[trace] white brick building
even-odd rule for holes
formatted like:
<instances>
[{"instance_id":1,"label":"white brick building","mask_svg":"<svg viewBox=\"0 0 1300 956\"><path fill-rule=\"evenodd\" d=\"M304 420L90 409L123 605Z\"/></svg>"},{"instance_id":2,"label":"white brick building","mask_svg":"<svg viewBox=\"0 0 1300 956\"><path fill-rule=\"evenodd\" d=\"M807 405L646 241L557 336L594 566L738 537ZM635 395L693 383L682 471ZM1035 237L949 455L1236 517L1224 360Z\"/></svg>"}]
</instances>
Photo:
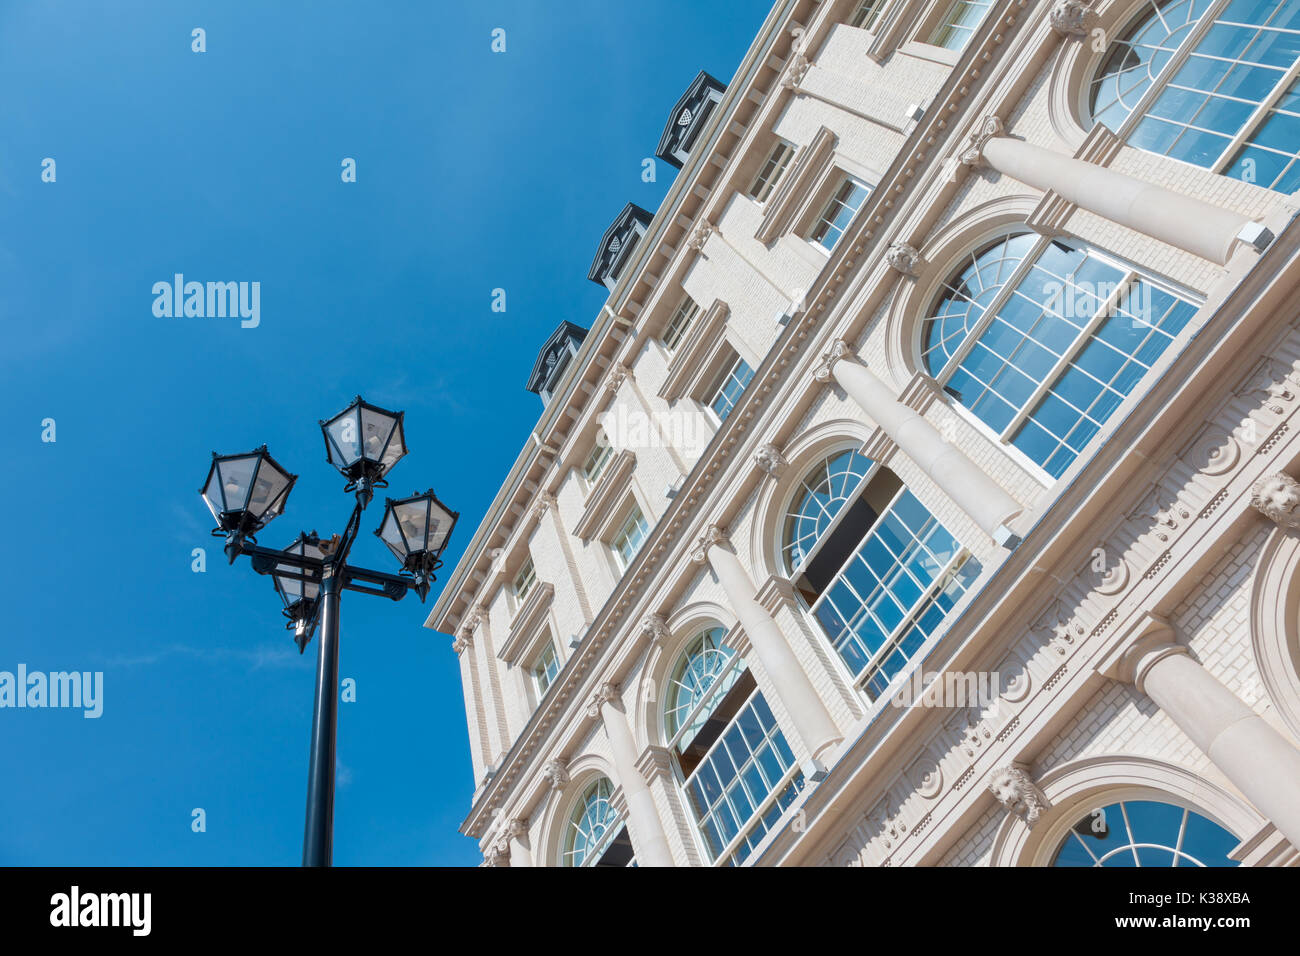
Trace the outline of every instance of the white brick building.
<instances>
[{"instance_id":1,"label":"white brick building","mask_svg":"<svg viewBox=\"0 0 1300 956\"><path fill-rule=\"evenodd\" d=\"M669 116L658 154L681 170L658 211L624 208L603 238L589 277L611 291L589 330L564 323L546 344L528 382L546 406L426 625L451 636L461 661L476 788L464 829L497 865L1082 865L1140 856L1145 865L1294 864L1300 829L1300 487L1300 331L1295 189L1300 185L1300 0L1216 0L1197 18L1186 0L958 0L778 0L729 85L701 73Z\"/></svg>"}]
</instances>

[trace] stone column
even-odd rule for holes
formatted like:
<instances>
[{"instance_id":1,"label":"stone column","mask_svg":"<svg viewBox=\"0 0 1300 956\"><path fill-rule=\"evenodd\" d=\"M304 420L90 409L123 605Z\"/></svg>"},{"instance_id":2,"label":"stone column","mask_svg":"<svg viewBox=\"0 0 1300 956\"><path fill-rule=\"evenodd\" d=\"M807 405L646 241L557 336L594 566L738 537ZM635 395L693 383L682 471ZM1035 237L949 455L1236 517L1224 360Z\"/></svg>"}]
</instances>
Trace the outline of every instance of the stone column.
<instances>
[{"instance_id":1,"label":"stone column","mask_svg":"<svg viewBox=\"0 0 1300 956\"><path fill-rule=\"evenodd\" d=\"M1143 234L1221 265L1226 264L1239 239L1259 249L1265 248L1273 236L1259 224L1238 213L1083 160L1001 135L1003 125L996 116L988 116L959 159L967 166L986 166L1042 191L1052 191L1069 202Z\"/></svg>"},{"instance_id":2,"label":"stone column","mask_svg":"<svg viewBox=\"0 0 1300 956\"><path fill-rule=\"evenodd\" d=\"M892 390L854 356L852 349L844 339L836 339L814 375L820 381L834 380L909 458L913 460L975 523L1001 545L1013 537L1006 523L1022 510L1021 506L989 476L954 445L944 440L939 431L920 414L897 399Z\"/></svg>"},{"instance_id":3,"label":"stone column","mask_svg":"<svg viewBox=\"0 0 1300 956\"><path fill-rule=\"evenodd\" d=\"M627 805L629 829L634 834L639 866L670 867L675 865L652 794L638 767L638 756L627 717L618 698L617 688L607 682L594 697L588 711L590 715L601 717L609 740L615 771Z\"/></svg>"},{"instance_id":4,"label":"stone column","mask_svg":"<svg viewBox=\"0 0 1300 956\"><path fill-rule=\"evenodd\" d=\"M533 863L530 850L527 843L527 821L517 818L513 818L507 823L506 832L510 864L511 868L520 867L532 867Z\"/></svg>"},{"instance_id":5,"label":"stone column","mask_svg":"<svg viewBox=\"0 0 1300 956\"><path fill-rule=\"evenodd\" d=\"M824 775L828 752L843 739L827 708L791 649L779 627L756 598L756 588L731 546L723 530L717 525L710 525L691 558L698 564L708 563L716 575L726 595L729 604L743 627L751 645L795 725L795 729L811 756L814 766L806 769L806 777L819 781Z\"/></svg>"},{"instance_id":6,"label":"stone column","mask_svg":"<svg viewBox=\"0 0 1300 956\"><path fill-rule=\"evenodd\" d=\"M1152 616L1139 638L1115 655L1104 671L1110 677L1129 682L1155 702L1240 791L1293 845L1300 846L1300 751L1186 653L1188 648L1178 642L1170 624Z\"/></svg>"}]
</instances>

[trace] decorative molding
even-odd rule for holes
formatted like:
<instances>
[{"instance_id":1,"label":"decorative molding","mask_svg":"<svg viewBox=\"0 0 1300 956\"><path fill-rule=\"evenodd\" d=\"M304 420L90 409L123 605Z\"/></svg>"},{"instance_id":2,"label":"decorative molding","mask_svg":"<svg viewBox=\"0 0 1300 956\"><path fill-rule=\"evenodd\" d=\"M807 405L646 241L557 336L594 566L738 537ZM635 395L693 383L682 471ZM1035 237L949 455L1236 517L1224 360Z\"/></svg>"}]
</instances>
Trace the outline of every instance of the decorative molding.
<instances>
[{"instance_id":1,"label":"decorative molding","mask_svg":"<svg viewBox=\"0 0 1300 956\"><path fill-rule=\"evenodd\" d=\"M817 382L828 383L832 376L832 367L838 361L855 354L850 344L844 338L837 338L831 344L829 349L821 355L819 364L814 368L813 377Z\"/></svg>"},{"instance_id":2,"label":"decorative molding","mask_svg":"<svg viewBox=\"0 0 1300 956\"><path fill-rule=\"evenodd\" d=\"M672 753L668 748L655 745L649 745L636 761L636 768L647 784L653 784L660 776L669 781L672 774L674 759Z\"/></svg>"},{"instance_id":3,"label":"decorative molding","mask_svg":"<svg viewBox=\"0 0 1300 956\"><path fill-rule=\"evenodd\" d=\"M510 665L522 665L531 659L546 631L546 616L554 597L555 588L550 582L538 582L532 589L512 621L508 635L498 653L498 657Z\"/></svg>"},{"instance_id":4,"label":"decorative molding","mask_svg":"<svg viewBox=\"0 0 1300 956\"><path fill-rule=\"evenodd\" d=\"M570 779L567 762L564 758L554 758L546 763L542 769L542 776L552 789L560 789L567 785Z\"/></svg>"},{"instance_id":5,"label":"decorative molding","mask_svg":"<svg viewBox=\"0 0 1300 956\"><path fill-rule=\"evenodd\" d=\"M585 542L601 536L618 516L616 509L623 504L636 463L636 454L628 449L622 449L605 466L595 486L588 497L581 517L574 528L574 534Z\"/></svg>"},{"instance_id":6,"label":"decorative molding","mask_svg":"<svg viewBox=\"0 0 1300 956\"><path fill-rule=\"evenodd\" d=\"M613 366L603 382L603 388L610 393L616 393L627 379L633 376L632 370L625 364L620 363Z\"/></svg>"},{"instance_id":7,"label":"decorative molding","mask_svg":"<svg viewBox=\"0 0 1300 956\"><path fill-rule=\"evenodd\" d=\"M989 140L1002 134L1004 128L1001 119L995 115L987 115L980 123L979 127L969 135L967 145L959 155L959 164L972 168L978 168L984 165L983 150Z\"/></svg>"},{"instance_id":8,"label":"decorative molding","mask_svg":"<svg viewBox=\"0 0 1300 956\"><path fill-rule=\"evenodd\" d=\"M724 527L715 523L710 523L707 527L691 554L691 560L696 564L702 565L708 563L708 549L713 546L726 547L730 545L730 540Z\"/></svg>"},{"instance_id":9,"label":"decorative molding","mask_svg":"<svg viewBox=\"0 0 1300 956\"><path fill-rule=\"evenodd\" d=\"M764 582L757 591L756 600L770 615L774 615L782 606L794 608L796 601L796 595L792 580L780 574L772 574Z\"/></svg>"},{"instance_id":10,"label":"decorative molding","mask_svg":"<svg viewBox=\"0 0 1300 956\"><path fill-rule=\"evenodd\" d=\"M715 233L715 228L711 223L706 220L702 220L693 229L687 241L687 247L693 251L701 252L711 236Z\"/></svg>"},{"instance_id":11,"label":"decorative molding","mask_svg":"<svg viewBox=\"0 0 1300 956\"><path fill-rule=\"evenodd\" d=\"M808 144L799 148L786 171L762 208L762 221L754 237L761 242L768 243L793 227L817 192L813 185L830 170L838 139L835 133L825 126L821 126Z\"/></svg>"},{"instance_id":12,"label":"decorative molding","mask_svg":"<svg viewBox=\"0 0 1300 956\"><path fill-rule=\"evenodd\" d=\"M754 461L759 470L773 478L779 478L788 463L774 443L769 442L762 445L754 455Z\"/></svg>"},{"instance_id":13,"label":"decorative molding","mask_svg":"<svg viewBox=\"0 0 1300 956\"><path fill-rule=\"evenodd\" d=\"M938 401L942 398L943 392L936 380L924 371L917 371L903 388L898 397L899 403L923 416Z\"/></svg>"},{"instance_id":14,"label":"decorative molding","mask_svg":"<svg viewBox=\"0 0 1300 956\"><path fill-rule=\"evenodd\" d=\"M781 82L783 88L797 92L810 69L812 64L802 51L795 51L790 58L782 77Z\"/></svg>"},{"instance_id":15,"label":"decorative molding","mask_svg":"<svg viewBox=\"0 0 1300 956\"><path fill-rule=\"evenodd\" d=\"M548 510L556 505L557 500L555 495L550 493L542 493L536 500L530 510L530 514L533 520L540 521L542 517L546 514Z\"/></svg>"},{"instance_id":16,"label":"decorative molding","mask_svg":"<svg viewBox=\"0 0 1300 956\"><path fill-rule=\"evenodd\" d=\"M1088 3L1083 0L1057 0L1048 13L1049 22L1053 30L1065 37L1079 39L1088 36L1090 27L1095 18L1094 13Z\"/></svg>"},{"instance_id":17,"label":"decorative molding","mask_svg":"<svg viewBox=\"0 0 1300 956\"><path fill-rule=\"evenodd\" d=\"M1050 806L1046 797L1033 781L1024 765L1012 764L996 769L988 783L988 790L1006 810L1023 820L1031 828Z\"/></svg>"},{"instance_id":18,"label":"decorative molding","mask_svg":"<svg viewBox=\"0 0 1300 956\"><path fill-rule=\"evenodd\" d=\"M886 263L893 269L908 277L915 277L923 263L921 252L907 242L897 241L890 245L885 254Z\"/></svg>"},{"instance_id":19,"label":"decorative molding","mask_svg":"<svg viewBox=\"0 0 1300 956\"><path fill-rule=\"evenodd\" d=\"M1300 483L1284 472L1278 472L1261 478L1252 486L1250 505L1281 527L1288 530L1300 530Z\"/></svg>"},{"instance_id":20,"label":"decorative molding","mask_svg":"<svg viewBox=\"0 0 1300 956\"><path fill-rule=\"evenodd\" d=\"M593 718L600 717L602 707L607 703L615 702L618 698L618 686L612 683L606 682L601 684L599 688L593 696L587 707L587 715Z\"/></svg>"},{"instance_id":21,"label":"decorative molding","mask_svg":"<svg viewBox=\"0 0 1300 956\"><path fill-rule=\"evenodd\" d=\"M685 336L672 355L664 380L657 394L666 401L674 401L700 388L704 376L710 372L713 359L719 350L728 345L724 335L730 307L720 299L715 299L710 308L693 321Z\"/></svg>"},{"instance_id":22,"label":"decorative molding","mask_svg":"<svg viewBox=\"0 0 1300 956\"><path fill-rule=\"evenodd\" d=\"M452 647L453 651L459 656L466 650L472 646L472 638L469 632L462 632L453 642Z\"/></svg>"},{"instance_id":23,"label":"decorative molding","mask_svg":"<svg viewBox=\"0 0 1300 956\"><path fill-rule=\"evenodd\" d=\"M640 631L643 638L648 638L651 646L657 645L666 642L672 635L665 615L655 612L647 615L642 621Z\"/></svg>"}]
</instances>

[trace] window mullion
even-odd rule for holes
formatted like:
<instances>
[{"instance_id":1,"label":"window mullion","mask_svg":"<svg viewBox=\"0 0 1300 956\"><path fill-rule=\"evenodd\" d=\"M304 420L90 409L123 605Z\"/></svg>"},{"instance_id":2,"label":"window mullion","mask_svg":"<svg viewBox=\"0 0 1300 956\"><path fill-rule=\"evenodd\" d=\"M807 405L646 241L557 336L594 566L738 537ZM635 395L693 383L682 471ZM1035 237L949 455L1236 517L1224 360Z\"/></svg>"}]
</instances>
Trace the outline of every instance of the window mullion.
<instances>
[{"instance_id":1,"label":"window mullion","mask_svg":"<svg viewBox=\"0 0 1300 956\"><path fill-rule=\"evenodd\" d=\"M798 762L792 762L792 765L788 768L760 806L756 807L744 826L740 827L737 834L719 853L713 862L713 866L719 866L733 853L747 837L753 826L754 821L761 819L763 814L788 786L800 769ZM762 746L766 745L773 739L771 734L765 736ZM744 787L739 778L739 767L737 777L737 785ZM727 800L725 793L719 800ZM781 733L780 728L776 727L775 733ZM754 759L753 753L749 759Z\"/></svg>"},{"instance_id":2,"label":"window mullion","mask_svg":"<svg viewBox=\"0 0 1300 956\"><path fill-rule=\"evenodd\" d=\"M1268 94L1264 97L1247 122L1242 125L1218 159L1209 169L1213 172L1224 175L1228 163L1237 152L1250 138L1262 123L1270 111L1282 97L1289 86L1300 74L1300 56L1283 75Z\"/></svg>"},{"instance_id":3,"label":"window mullion","mask_svg":"<svg viewBox=\"0 0 1300 956\"><path fill-rule=\"evenodd\" d=\"M871 534L892 512L895 505L907 490L907 486L903 483L886 506L880 512L874 522L850 553L848 558L841 565L832 576L828 585L813 603L809 610L815 614L817 609L831 591L834 584L843 576L845 571L858 556L863 544Z\"/></svg>"},{"instance_id":4,"label":"window mullion","mask_svg":"<svg viewBox=\"0 0 1300 956\"><path fill-rule=\"evenodd\" d=\"M728 665L703 692L699 701L684 718L680 719L678 728L668 743L670 749L675 748L682 742L682 738L706 706L713 702L713 695L718 687L723 685L725 681L737 667L743 663L742 656L734 652Z\"/></svg>"},{"instance_id":5,"label":"window mullion","mask_svg":"<svg viewBox=\"0 0 1300 956\"><path fill-rule=\"evenodd\" d=\"M1230 0L1216 0L1201 17L1161 70L1152 80L1146 91L1115 133L1122 141L1126 141L1140 122L1145 118L1151 106L1167 86L1168 81L1184 64L1196 46L1204 37L1217 19L1229 5Z\"/></svg>"},{"instance_id":6,"label":"window mullion","mask_svg":"<svg viewBox=\"0 0 1300 956\"><path fill-rule=\"evenodd\" d=\"M944 384L968 356L984 333L995 319L998 312L1007 302L1014 291L1040 257L1048 240L1043 236L1026 255L1003 284L999 292L984 311L975 327L966 334L951 358L940 372L936 380ZM976 257L972 256L972 261L977 262Z\"/></svg>"},{"instance_id":7,"label":"window mullion","mask_svg":"<svg viewBox=\"0 0 1300 956\"><path fill-rule=\"evenodd\" d=\"M1043 399L1052 386L1086 344L1090 337L1112 312L1116 311L1121 297L1137 278L1137 272L1128 269L1114 289L1075 337L1073 343L1065 349L1049 371L1034 389L1028 399L1014 415L999 435L999 440L1006 443Z\"/></svg>"}]
</instances>

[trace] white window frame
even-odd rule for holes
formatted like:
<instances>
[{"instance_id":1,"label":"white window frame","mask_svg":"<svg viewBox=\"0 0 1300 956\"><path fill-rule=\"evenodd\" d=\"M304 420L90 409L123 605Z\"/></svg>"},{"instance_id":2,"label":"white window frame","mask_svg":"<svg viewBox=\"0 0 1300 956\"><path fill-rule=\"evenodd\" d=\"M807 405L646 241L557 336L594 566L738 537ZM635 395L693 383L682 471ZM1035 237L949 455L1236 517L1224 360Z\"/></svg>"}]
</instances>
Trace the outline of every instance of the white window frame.
<instances>
[{"instance_id":1,"label":"white window frame","mask_svg":"<svg viewBox=\"0 0 1300 956\"><path fill-rule=\"evenodd\" d=\"M651 526L639 502L634 501L615 531L611 535L608 544L617 566L621 572L626 572L640 552L651 532ZM631 540L631 532L638 524L642 530L640 539L629 555L625 557L619 543L621 539Z\"/></svg>"},{"instance_id":2,"label":"white window frame","mask_svg":"<svg viewBox=\"0 0 1300 956\"><path fill-rule=\"evenodd\" d=\"M668 352L672 353L676 351L681 344L691 326L699 316L701 309L700 305L688 294L684 294L666 325L661 341Z\"/></svg>"},{"instance_id":3,"label":"white window frame","mask_svg":"<svg viewBox=\"0 0 1300 956\"><path fill-rule=\"evenodd\" d=\"M797 148L785 139L778 137L772 149L763 160L746 193L749 197L761 205L766 203L782 178L788 171Z\"/></svg>"},{"instance_id":4,"label":"white window frame","mask_svg":"<svg viewBox=\"0 0 1300 956\"><path fill-rule=\"evenodd\" d=\"M874 188L858 176L845 173L836 184L812 224L807 236L807 240L828 255L832 253L872 194ZM841 199L841 194L848 190L851 195L853 186L860 187L864 192L857 207L850 207L845 199ZM836 226L834 221L835 215L831 212L837 206L841 209L853 209L843 226ZM829 246L822 240L833 231L838 231L833 241Z\"/></svg>"},{"instance_id":5,"label":"white window frame","mask_svg":"<svg viewBox=\"0 0 1300 956\"><path fill-rule=\"evenodd\" d=\"M725 420L732 413L755 376L757 371L736 351L735 357L724 365L722 370L715 378L712 385L706 390L703 404L715 424L720 427ZM749 379L743 384L740 392L731 404L726 416L720 415L714 407L717 401L723 397L724 388L734 377L736 382L740 382L740 378L734 374L742 364L749 372Z\"/></svg>"},{"instance_id":6,"label":"white window frame","mask_svg":"<svg viewBox=\"0 0 1300 956\"><path fill-rule=\"evenodd\" d=\"M554 685L563 665L552 634L548 633L542 648L534 655L529 671L538 705L544 700L547 693ZM548 674L550 667L545 660L549 654L554 666L554 673Z\"/></svg>"}]
</instances>

